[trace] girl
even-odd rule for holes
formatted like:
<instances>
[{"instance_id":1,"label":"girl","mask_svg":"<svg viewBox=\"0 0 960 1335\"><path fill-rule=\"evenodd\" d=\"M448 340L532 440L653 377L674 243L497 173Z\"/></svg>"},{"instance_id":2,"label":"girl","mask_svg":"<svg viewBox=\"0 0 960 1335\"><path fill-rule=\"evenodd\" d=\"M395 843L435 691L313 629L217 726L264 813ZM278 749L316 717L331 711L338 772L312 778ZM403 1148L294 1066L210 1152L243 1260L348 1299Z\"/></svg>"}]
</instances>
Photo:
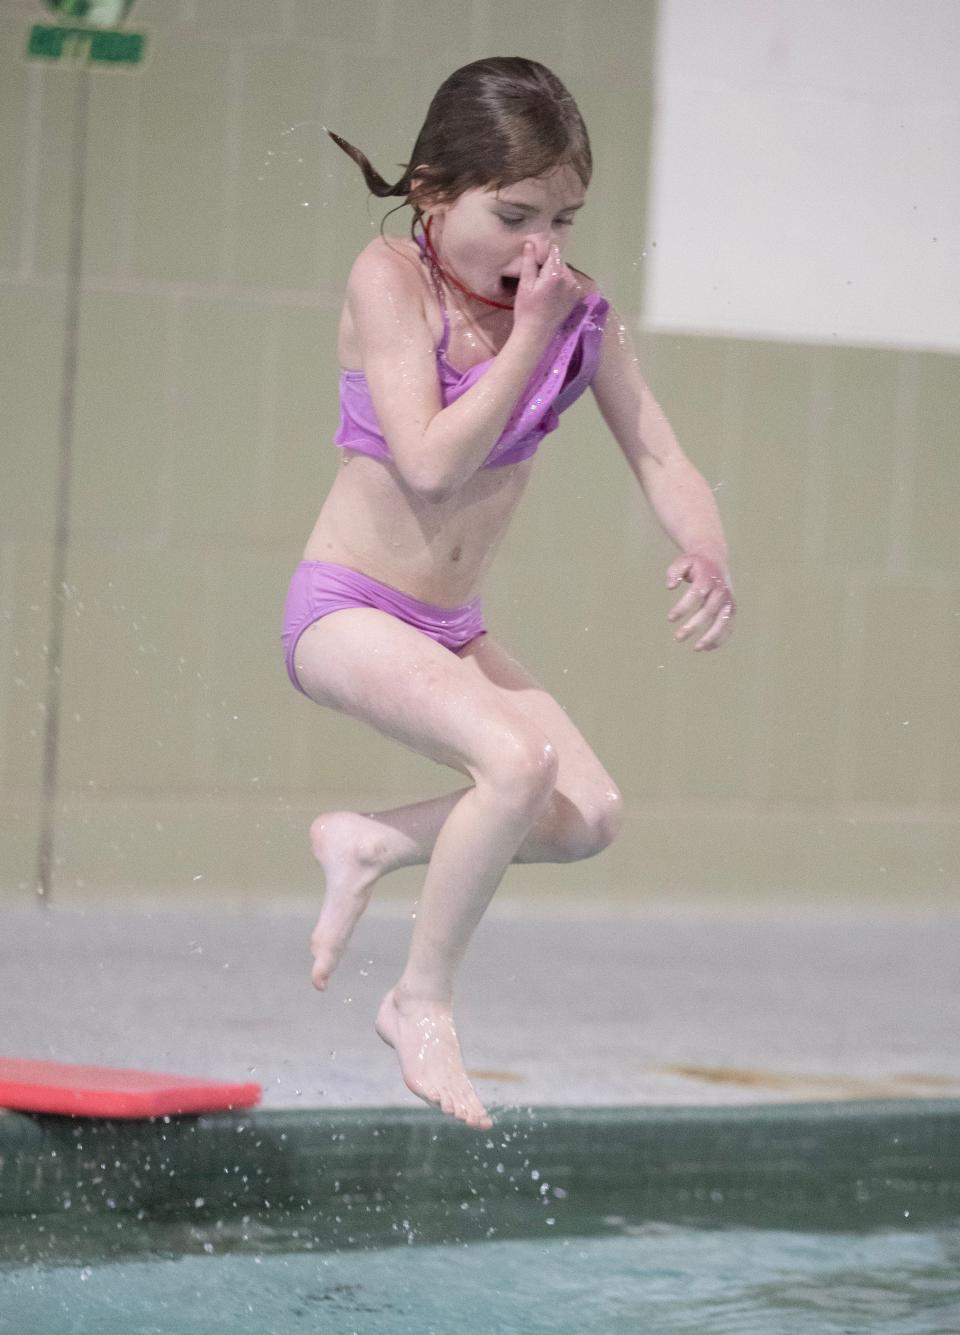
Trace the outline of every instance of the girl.
<instances>
[{"instance_id":1,"label":"girl","mask_svg":"<svg viewBox=\"0 0 960 1335\"><path fill-rule=\"evenodd\" d=\"M627 331L590 278L562 260L576 212L583 206L593 167L587 132L575 103L557 76L535 61L514 57L479 60L451 74L434 97L406 170L396 186L387 185L357 148L330 135L360 166L374 195L400 195L413 209L410 239L378 237L359 254L350 272L339 329L341 465L289 585L283 633L287 669L293 685L321 706L342 711L465 776L470 783L451 795L369 815L342 811L321 813L310 827L312 848L325 873L325 901L311 939L314 985L323 991L378 877L403 865L428 864L406 967L380 1003L375 1032L396 1051L409 1090L477 1130L493 1125L466 1073L452 1017L453 978L472 934L511 862L564 861L591 856L608 845L621 827L621 793L564 710L486 629L478 589L529 480L536 451L564 409L590 386L605 420L661 523L683 554L668 567L667 587L690 583L668 618L687 618L676 639L698 633L697 650L717 649L732 633L734 610L725 541L710 487L684 455L642 376Z\"/></svg>"}]
</instances>

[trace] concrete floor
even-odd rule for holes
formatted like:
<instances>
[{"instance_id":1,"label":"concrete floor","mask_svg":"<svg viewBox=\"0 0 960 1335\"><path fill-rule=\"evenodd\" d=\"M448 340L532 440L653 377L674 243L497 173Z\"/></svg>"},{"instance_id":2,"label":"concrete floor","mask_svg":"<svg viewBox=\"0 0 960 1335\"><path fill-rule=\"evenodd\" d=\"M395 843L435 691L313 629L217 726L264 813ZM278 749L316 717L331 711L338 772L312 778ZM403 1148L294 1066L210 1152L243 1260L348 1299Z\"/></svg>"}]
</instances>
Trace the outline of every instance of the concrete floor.
<instances>
[{"instance_id":1,"label":"concrete floor","mask_svg":"<svg viewBox=\"0 0 960 1335\"><path fill-rule=\"evenodd\" d=\"M455 1016L467 1066L488 1108L516 1105L680 1105L960 1095L960 989L956 987L960 915L937 909L912 916L866 906L801 909L650 905L628 913L619 905L551 909L505 900L493 904L478 929L461 970ZM395 1057L371 1028L377 1002L402 969L412 923L408 906L374 902L360 924L326 995L310 987L308 941L315 911L298 903L265 911L27 907L0 910L1 1055L127 1067L262 1083L264 1107L424 1106L403 1085Z\"/></svg>"}]
</instances>

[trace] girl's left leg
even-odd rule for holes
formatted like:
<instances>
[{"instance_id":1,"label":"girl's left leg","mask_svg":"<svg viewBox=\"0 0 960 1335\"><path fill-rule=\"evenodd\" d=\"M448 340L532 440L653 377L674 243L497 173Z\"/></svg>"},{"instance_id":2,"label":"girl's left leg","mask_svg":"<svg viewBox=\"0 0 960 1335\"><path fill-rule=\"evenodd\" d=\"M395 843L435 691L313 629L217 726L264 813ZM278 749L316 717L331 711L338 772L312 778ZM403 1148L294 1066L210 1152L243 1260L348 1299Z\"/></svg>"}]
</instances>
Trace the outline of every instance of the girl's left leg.
<instances>
[{"instance_id":1,"label":"girl's left leg","mask_svg":"<svg viewBox=\"0 0 960 1335\"><path fill-rule=\"evenodd\" d=\"M362 814L344 810L322 812L311 824L310 835L313 854L325 871L325 892L320 915L311 935L312 981L320 990L324 990L353 929L368 904L376 880L404 866L428 865L438 834L454 807L470 789L464 788L452 793L389 810ZM612 838L609 810L606 825L600 820L592 822L555 788L547 808L512 859L514 863L571 861L598 853Z\"/></svg>"},{"instance_id":2,"label":"girl's left leg","mask_svg":"<svg viewBox=\"0 0 960 1335\"><path fill-rule=\"evenodd\" d=\"M558 776L550 801L514 855L514 863L565 862L596 855L616 837L622 823L622 801L619 790L565 711L502 646L487 633L460 649L459 657L497 689L506 692L511 706L534 720L550 740L559 758ZM311 825L311 841L316 858L324 868L326 887L321 913L311 937L314 984L323 990L372 892L374 881L399 867L428 864L440 829L468 788L453 793L385 811L363 814L344 811L322 812Z\"/></svg>"}]
</instances>

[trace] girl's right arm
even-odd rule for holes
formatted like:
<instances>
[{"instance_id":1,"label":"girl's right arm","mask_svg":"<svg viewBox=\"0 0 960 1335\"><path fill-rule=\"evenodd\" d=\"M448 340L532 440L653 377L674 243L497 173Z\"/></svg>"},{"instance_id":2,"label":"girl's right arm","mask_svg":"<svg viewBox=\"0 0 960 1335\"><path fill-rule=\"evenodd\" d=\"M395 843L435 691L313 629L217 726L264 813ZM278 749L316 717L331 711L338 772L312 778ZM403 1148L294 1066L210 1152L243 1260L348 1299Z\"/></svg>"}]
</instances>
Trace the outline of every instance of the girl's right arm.
<instances>
[{"instance_id":1,"label":"girl's right arm","mask_svg":"<svg viewBox=\"0 0 960 1335\"><path fill-rule=\"evenodd\" d=\"M380 426L402 479L416 494L440 502L453 494L477 471L501 435L519 397L558 326L582 297L577 281L554 250L538 276L532 249L525 248L511 334L480 380L448 407L442 406L434 345L423 304L421 281L406 259L386 247L372 246L359 255L348 280L347 299L356 330L362 366Z\"/></svg>"}]
</instances>

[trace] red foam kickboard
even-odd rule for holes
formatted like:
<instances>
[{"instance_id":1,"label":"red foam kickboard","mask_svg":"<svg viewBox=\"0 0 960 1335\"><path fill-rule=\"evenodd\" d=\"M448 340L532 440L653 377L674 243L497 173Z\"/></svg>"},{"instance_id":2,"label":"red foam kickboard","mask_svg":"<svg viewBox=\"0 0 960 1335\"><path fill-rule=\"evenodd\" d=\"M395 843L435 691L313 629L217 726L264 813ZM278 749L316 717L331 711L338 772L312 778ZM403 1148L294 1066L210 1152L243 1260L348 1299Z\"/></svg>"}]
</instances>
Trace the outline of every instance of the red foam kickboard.
<instances>
[{"instance_id":1,"label":"red foam kickboard","mask_svg":"<svg viewBox=\"0 0 960 1335\"><path fill-rule=\"evenodd\" d=\"M220 1111L249 1107L259 1102L263 1090L257 1083L232 1083L172 1074L54 1062L0 1057L0 1108L73 1116L115 1118L149 1118L163 1115Z\"/></svg>"}]
</instances>

